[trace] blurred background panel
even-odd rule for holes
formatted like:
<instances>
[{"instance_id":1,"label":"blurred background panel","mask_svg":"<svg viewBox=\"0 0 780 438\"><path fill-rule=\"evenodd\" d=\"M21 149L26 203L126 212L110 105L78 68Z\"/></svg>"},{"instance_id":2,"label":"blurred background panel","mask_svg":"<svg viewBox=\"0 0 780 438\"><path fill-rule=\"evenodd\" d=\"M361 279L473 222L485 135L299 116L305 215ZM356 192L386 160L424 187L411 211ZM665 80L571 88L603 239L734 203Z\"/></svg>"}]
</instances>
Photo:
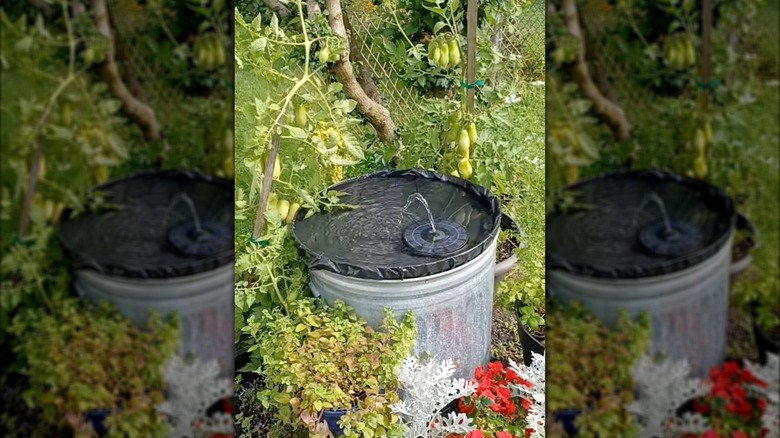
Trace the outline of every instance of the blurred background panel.
<instances>
[{"instance_id":1,"label":"blurred background panel","mask_svg":"<svg viewBox=\"0 0 780 438\"><path fill-rule=\"evenodd\" d=\"M780 8L777 1L662 1L556 0L547 2L547 288L548 409L553 436L722 436L757 436L777 432L777 404L760 401L777 392L777 343L780 338L779 234L780 224L780 126L778 23ZM767 385L761 392L745 389L759 381Z\"/></svg>"},{"instance_id":2,"label":"blurred background panel","mask_svg":"<svg viewBox=\"0 0 780 438\"><path fill-rule=\"evenodd\" d=\"M0 436L214 436L232 431L231 396L233 369L233 262L232 2L220 1L61 0L4 3L0 13L1 37L2 203L2 298L0 302L0 337L3 355Z\"/></svg>"}]
</instances>

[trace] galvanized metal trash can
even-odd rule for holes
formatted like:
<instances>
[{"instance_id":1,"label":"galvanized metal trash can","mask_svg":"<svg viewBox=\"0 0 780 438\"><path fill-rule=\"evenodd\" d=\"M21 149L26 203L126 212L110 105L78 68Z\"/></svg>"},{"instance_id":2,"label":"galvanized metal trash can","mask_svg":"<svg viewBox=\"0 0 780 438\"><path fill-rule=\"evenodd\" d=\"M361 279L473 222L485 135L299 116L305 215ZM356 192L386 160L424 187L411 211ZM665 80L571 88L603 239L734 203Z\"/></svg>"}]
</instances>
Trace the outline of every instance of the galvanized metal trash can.
<instances>
[{"instance_id":1,"label":"galvanized metal trash can","mask_svg":"<svg viewBox=\"0 0 780 438\"><path fill-rule=\"evenodd\" d=\"M199 361L218 360L224 377L232 378L234 374L233 287L233 195L232 182L190 171L156 171L140 173L123 179L111 181L96 188L105 197L102 209L75 214L67 210L58 226L58 234L65 250L75 259L75 287L79 294L95 302L108 301L136 325L142 327L146 325L152 308L164 317L171 313L178 314L182 330L179 354L196 354Z\"/></svg>"},{"instance_id":2,"label":"galvanized metal trash can","mask_svg":"<svg viewBox=\"0 0 780 438\"><path fill-rule=\"evenodd\" d=\"M567 188L580 208L566 210L558 209L547 217L547 289L550 296L566 301L577 300L609 327L615 327L620 308L634 314L648 312L652 329L651 354L663 354L675 360L688 360L696 377L705 377L711 367L724 361L729 289L729 267L736 214L731 199L720 190L701 181L659 171L617 172L579 182Z\"/></svg>"},{"instance_id":3,"label":"galvanized metal trash can","mask_svg":"<svg viewBox=\"0 0 780 438\"><path fill-rule=\"evenodd\" d=\"M456 377L471 377L476 367L488 363L490 349L496 244L501 216L500 206L495 198L483 188L461 179L421 170L381 171L346 181L328 189L346 193L340 201L356 208L329 213L321 212L304 220L305 212L299 212L293 225L293 236L309 262L312 292L329 302L342 299L373 327L379 326L384 318L384 307L390 307L398 317L408 310L415 315L418 331L414 353L420 355L430 354L439 358L453 360L457 366ZM427 203L429 214L419 197Z\"/></svg>"}]
</instances>

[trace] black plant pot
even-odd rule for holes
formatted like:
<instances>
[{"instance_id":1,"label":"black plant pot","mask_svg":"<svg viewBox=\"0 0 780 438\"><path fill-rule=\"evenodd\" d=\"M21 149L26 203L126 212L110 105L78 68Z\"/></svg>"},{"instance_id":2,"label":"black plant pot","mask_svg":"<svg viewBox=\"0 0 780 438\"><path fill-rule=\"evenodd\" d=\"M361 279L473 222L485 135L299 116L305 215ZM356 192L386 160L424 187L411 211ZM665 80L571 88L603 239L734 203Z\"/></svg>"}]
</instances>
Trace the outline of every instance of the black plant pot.
<instances>
[{"instance_id":1,"label":"black plant pot","mask_svg":"<svg viewBox=\"0 0 780 438\"><path fill-rule=\"evenodd\" d=\"M778 355L778 343L774 340L763 330L759 327L754 316L753 319L753 332L759 356L759 360L761 364L766 364L768 353Z\"/></svg>"},{"instance_id":2,"label":"black plant pot","mask_svg":"<svg viewBox=\"0 0 780 438\"><path fill-rule=\"evenodd\" d=\"M104 422L109 415L110 415L112 411L108 409L97 409L86 412L86 419L92 426L98 437L104 437L108 432Z\"/></svg>"},{"instance_id":3,"label":"black plant pot","mask_svg":"<svg viewBox=\"0 0 780 438\"><path fill-rule=\"evenodd\" d=\"M568 436L573 437L577 435L577 429L574 424L574 422L579 415L581 414L581 410L577 409L565 409L560 411L555 414L555 419L561 423Z\"/></svg>"},{"instance_id":4,"label":"black plant pot","mask_svg":"<svg viewBox=\"0 0 780 438\"><path fill-rule=\"evenodd\" d=\"M543 344L544 336L538 337L530 333L527 329L521 322L520 305L517 301L515 305L515 310L520 336L521 346L523 353L523 361L526 366L530 366L532 362L532 354L525 354L528 352L533 352L542 355L545 353L545 348Z\"/></svg>"}]
</instances>

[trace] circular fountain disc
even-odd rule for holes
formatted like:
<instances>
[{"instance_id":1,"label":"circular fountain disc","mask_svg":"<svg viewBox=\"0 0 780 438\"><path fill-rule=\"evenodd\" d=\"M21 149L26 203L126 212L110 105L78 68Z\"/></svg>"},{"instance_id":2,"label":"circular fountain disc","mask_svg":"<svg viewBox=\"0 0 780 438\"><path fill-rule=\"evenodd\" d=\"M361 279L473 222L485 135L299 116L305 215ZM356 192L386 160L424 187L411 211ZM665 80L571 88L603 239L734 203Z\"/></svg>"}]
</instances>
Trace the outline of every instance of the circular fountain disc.
<instances>
[{"instance_id":1,"label":"circular fountain disc","mask_svg":"<svg viewBox=\"0 0 780 438\"><path fill-rule=\"evenodd\" d=\"M138 278L165 278L192 275L226 265L233 261L233 220L234 212L233 182L193 172L172 170L144 172L98 186L95 190L101 193L104 200L102 209L74 214L70 211L65 211L57 229L58 235L64 247L76 260L76 268L93 269L111 275ZM194 219L188 203L181 199L189 199L207 234L200 239L193 239Z\"/></svg>"},{"instance_id":2,"label":"circular fountain disc","mask_svg":"<svg viewBox=\"0 0 780 438\"><path fill-rule=\"evenodd\" d=\"M231 229L221 224L211 221L204 221L200 223L201 230L199 234L195 221L185 222L170 229L168 235L169 241L174 248L184 255L202 257L219 252L230 246L233 238Z\"/></svg>"},{"instance_id":3,"label":"circular fountain disc","mask_svg":"<svg viewBox=\"0 0 780 438\"><path fill-rule=\"evenodd\" d=\"M435 229L435 233L429 220L422 220L408 227L404 232L404 243L417 254L428 256L438 256L440 257L450 255L462 248L467 242L467 233L465 229L457 223L446 220L442 220L434 221Z\"/></svg>"},{"instance_id":4,"label":"circular fountain disc","mask_svg":"<svg viewBox=\"0 0 780 438\"><path fill-rule=\"evenodd\" d=\"M665 221L652 223L639 230L639 242L652 254L663 256L681 256L695 249L701 240L701 230L692 224L680 221L671 221L669 230Z\"/></svg>"},{"instance_id":5,"label":"circular fountain disc","mask_svg":"<svg viewBox=\"0 0 780 438\"><path fill-rule=\"evenodd\" d=\"M343 193L339 201L352 207L336 211L322 211L307 218L304 210L298 213L292 227L293 236L306 257L310 268L325 270L352 277L378 280L419 278L443 272L464 264L483 253L496 237L501 219L501 211L497 200L483 188L465 180L424 170L380 171L343 182L327 189ZM416 196L421 196L426 201L443 240L433 242L428 235L430 228L428 212Z\"/></svg>"},{"instance_id":6,"label":"circular fountain disc","mask_svg":"<svg viewBox=\"0 0 780 438\"><path fill-rule=\"evenodd\" d=\"M732 201L719 189L697 180L659 171L643 170L612 173L576 183L566 188L574 202L566 209L559 207L546 218L547 268L565 270L578 275L607 278L638 278L662 275L685 269L709 258L724 246L732 234L736 216ZM667 237L664 214L668 216L675 233Z\"/></svg>"}]
</instances>

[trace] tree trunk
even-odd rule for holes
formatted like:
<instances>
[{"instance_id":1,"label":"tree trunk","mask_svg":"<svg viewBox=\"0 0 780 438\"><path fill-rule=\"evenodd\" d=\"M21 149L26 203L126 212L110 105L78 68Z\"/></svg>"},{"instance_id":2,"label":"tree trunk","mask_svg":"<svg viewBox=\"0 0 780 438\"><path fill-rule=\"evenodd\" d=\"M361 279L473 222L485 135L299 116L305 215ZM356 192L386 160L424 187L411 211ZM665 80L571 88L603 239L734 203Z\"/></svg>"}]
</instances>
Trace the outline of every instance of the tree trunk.
<instances>
[{"instance_id":1,"label":"tree trunk","mask_svg":"<svg viewBox=\"0 0 780 438\"><path fill-rule=\"evenodd\" d=\"M344 18L341 6L340 0L325 0L325 6L328 12L328 22L335 35L341 37L345 43L345 49L333 66L332 70L336 78L343 86L346 95L357 102L357 109L369 122L377 132L379 139L385 142L393 142L396 138L395 126L387 108L372 100L357 80L350 58L349 40L344 23Z\"/></svg>"},{"instance_id":2,"label":"tree trunk","mask_svg":"<svg viewBox=\"0 0 780 438\"><path fill-rule=\"evenodd\" d=\"M577 9L576 0L562 0L562 8L563 20L569 32L580 40L580 47L575 60L570 66L569 71L580 90L582 94L592 102L594 110L601 120L605 122L611 129L615 138L620 141L625 141L631 138L631 128L621 107L607 98L595 84L590 75L585 55L586 49Z\"/></svg>"},{"instance_id":3,"label":"tree trunk","mask_svg":"<svg viewBox=\"0 0 780 438\"><path fill-rule=\"evenodd\" d=\"M370 98L380 105L384 105L380 94L367 63L359 49L360 45L356 37L353 29L351 25L347 13L344 16L344 24L349 38L350 54L350 60L357 65L357 80Z\"/></svg>"},{"instance_id":4,"label":"tree trunk","mask_svg":"<svg viewBox=\"0 0 780 438\"><path fill-rule=\"evenodd\" d=\"M290 15L290 11L285 5L281 3L277 0L263 0L263 3L269 8L275 12L279 17L283 19Z\"/></svg>"},{"instance_id":5,"label":"tree trunk","mask_svg":"<svg viewBox=\"0 0 780 438\"><path fill-rule=\"evenodd\" d=\"M117 50L111 27L108 8L105 0L92 0L93 19L99 33L109 39L109 45L105 60L99 66L100 72L110 91L122 104L123 110L141 129L147 141L157 141L161 135L161 128L153 110L148 104L138 99L130 90L122 79L116 59Z\"/></svg>"}]
</instances>

